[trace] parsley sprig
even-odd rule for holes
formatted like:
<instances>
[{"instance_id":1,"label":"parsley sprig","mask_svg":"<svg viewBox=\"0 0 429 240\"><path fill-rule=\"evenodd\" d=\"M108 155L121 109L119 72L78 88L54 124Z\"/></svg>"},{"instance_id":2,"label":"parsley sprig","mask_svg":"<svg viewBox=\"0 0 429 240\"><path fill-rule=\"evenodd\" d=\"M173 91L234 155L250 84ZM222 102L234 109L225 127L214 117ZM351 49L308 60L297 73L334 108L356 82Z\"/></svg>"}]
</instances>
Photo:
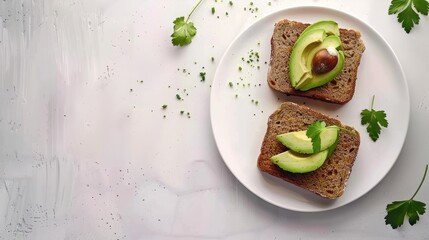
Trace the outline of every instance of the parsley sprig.
<instances>
[{"instance_id":1,"label":"parsley sprig","mask_svg":"<svg viewBox=\"0 0 429 240\"><path fill-rule=\"evenodd\" d=\"M197 4L194 7L186 19L186 22L184 16L179 17L174 20L174 31L172 35L171 34L172 40L172 44L175 46L184 46L189 44L192 42L192 38L196 35L197 31L197 30L193 23L188 21L189 20L191 16L200 4L201 4L202 0L199 0Z\"/></svg>"},{"instance_id":2,"label":"parsley sprig","mask_svg":"<svg viewBox=\"0 0 429 240\"><path fill-rule=\"evenodd\" d=\"M427 0L392 0L391 4L389 8L388 13L390 15L394 14L398 14L397 18L399 23L402 23L402 26L407 33L409 33L413 27L419 23L420 17L418 13L427 16L429 11L429 4Z\"/></svg>"},{"instance_id":3,"label":"parsley sprig","mask_svg":"<svg viewBox=\"0 0 429 240\"><path fill-rule=\"evenodd\" d=\"M351 134L355 134L354 132L348 129L333 125L327 127L325 122L319 120L314 122L308 126L306 132L306 136L311 139L312 144L313 148L313 152L316 153L320 152L321 148L321 140L320 135L322 131L326 128L337 128L341 130L345 131ZM337 139L335 143L328 149L328 155L331 155L335 149L337 145L338 141L338 136Z\"/></svg>"},{"instance_id":4,"label":"parsley sprig","mask_svg":"<svg viewBox=\"0 0 429 240\"><path fill-rule=\"evenodd\" d=\"M365 109L361 111L361 124L364 125L368 124L367 128L366 128L368 133L369 133L370 138L375 142L379 137L381 130L381 126L387 128L388 126L388 122L386 118L386 114L384 110L377 111L373 109L373 106L375 97L373 94L371 105L371 110Z\"/></svg>"},{"instance_id":5,"label":"parsley sprig","mask_svg":"<svg viewBox=\"0 0 429 240\"><path fill-rule=\"evenodd\" d=\"M321 146L321 140L320 135L322 131L326 126L326 123L323 121L316 121L309 125L306 132L307 137L311 138L312 143L313 147L313 152L315 153L320 152Z\"/></svg>"},{"instance_id":6,"label":"parsley sprig","mask_svg":"<svg viewBox=\"0 0 429 240\"><path fill-rule=\"evenodd\" d=\"M428 169L428 165L426 165L425 171L422 179L416 191L409 200L399 201L395 201L387 205L386 208L387 214L384 219L386 225L391 225L392 228L395 229L401 226L404 222L405 216L408 216L408 220L411 225L414 225L419 219L419 215L423 215L425 212L425 208L426 204L422 202L414 200L414 198L419 191L425 179Z\"/></svg>"}]
</instances>

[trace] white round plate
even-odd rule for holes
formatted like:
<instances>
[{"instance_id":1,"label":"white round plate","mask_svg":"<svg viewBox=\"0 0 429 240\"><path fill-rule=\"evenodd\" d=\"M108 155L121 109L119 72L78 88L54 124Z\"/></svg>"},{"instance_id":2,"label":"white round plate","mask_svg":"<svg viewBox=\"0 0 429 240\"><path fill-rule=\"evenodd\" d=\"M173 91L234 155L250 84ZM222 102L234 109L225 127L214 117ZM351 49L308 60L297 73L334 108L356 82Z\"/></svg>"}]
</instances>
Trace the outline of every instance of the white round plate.
<instances>
[{"instance_id":1,"label":"white round plate","mask_svg":"<svg viewBox=\"0 0 429 240\"><path fill-rule=\"evenodd\" d=\"M211 118L215 141L223 159L229 169L242 184L252 192L266 201L283 208L303 212L317 212L336 208L352 202L365 194L381 181L394 164L402 148L408 128L410 105L407 83L399 62L393 51L383 38L371 27L357 18L336 10L318 7L295 7L272 13L256 22L243 31L230 45L220 62L212 85L211 100ZM345 124L355 127L361 134L361 145L350 177L344 195L336 200L328 200L260 171L257 167L257 160L266 130L268 117L284 101L303 103L319 111L339 119ZM366 49L360 63L354 98L343 106L304 98L286 96L271 89L266 80L271 48L270 41L275 23L284 18L307 23L328 19L338 22L340 28L350 28L361 32ZM375 97L374 110L386 110L389 128L383 128L379 139L375 143L370 139L365 127L360 124L360 111L370 107L373 94ZM259 54L259 63L255 53L251 57L252 51ZM247 63L250 58L253 62Z\"/></svg>"}]
</instances>

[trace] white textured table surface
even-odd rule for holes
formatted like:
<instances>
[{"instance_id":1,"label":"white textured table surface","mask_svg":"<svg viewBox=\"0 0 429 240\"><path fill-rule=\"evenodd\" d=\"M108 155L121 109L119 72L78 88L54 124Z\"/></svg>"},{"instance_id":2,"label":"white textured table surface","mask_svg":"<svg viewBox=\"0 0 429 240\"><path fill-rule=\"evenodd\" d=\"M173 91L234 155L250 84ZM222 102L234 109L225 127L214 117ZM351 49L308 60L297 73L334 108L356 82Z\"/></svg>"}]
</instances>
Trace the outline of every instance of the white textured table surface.
<instances>
[{"instance_id":1,"label":"white textured table surface","mask_svg":"<svg viewBox=\"0 0 429 240\"><path fill-rule=\"evenodd\" d=\"M429 18L423 17L409 35L405 33L394 16L386 15L390 1L339 1L273 0L270 7L267 0L253 0L256 12L244 11L251 1L234 1L232 8L227 1L205 0L191 18L199 30L191 45L180 49L171 45L172 22L176 17L188 14L197 1L101 0L4 0L0 5L0 239L33 239L37 240L80 239L339 239L428 239L429 214L425 214L415 226L407 224L395 231L384 224L385 206L394 200L406 199L412 195L429 160L428 155L429 86L427 71L429 67ZM269 13L283 8L302 5L323 6L341 10L365 21L381 34L395 51L406 75L411 97L411 118L405 145L395 165L386 177L369 193L352 203L334 210L316 213L301 213L282 209L265 202L242 186L225 166L216 147L211 129L209 110L210 87L218 61L234 37L249 24ZM429 184L427 181L416 198L429 204ZM198 74L206 71L206 80L202 83ZM184 101L177 101L176 94L184 95ZM216 7L216 14L211 14L211 7Z\"/></svg>"}]
</instances>

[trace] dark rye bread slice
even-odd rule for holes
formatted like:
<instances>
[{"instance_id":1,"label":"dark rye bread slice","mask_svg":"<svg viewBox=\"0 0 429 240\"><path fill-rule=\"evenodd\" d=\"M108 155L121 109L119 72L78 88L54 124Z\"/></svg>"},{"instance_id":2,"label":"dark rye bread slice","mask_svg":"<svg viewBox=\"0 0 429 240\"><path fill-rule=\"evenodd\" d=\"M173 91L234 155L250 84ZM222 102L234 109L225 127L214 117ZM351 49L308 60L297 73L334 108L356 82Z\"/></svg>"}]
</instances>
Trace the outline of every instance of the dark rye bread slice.
<instances>
[{"instance_id":1,"label":"dark rye bread slice","mask_svg":"<svg viewBox=\"0 0 429 240\"><path fill-rule=\"evenodd\" d=\"M358 70L362 54L365 50L365 46L361 38L361 34L355 30L340 29L340 37L342 41L345 57L345 65L341 72L337 77L327 84L304 92L296 90L291 86L288 73L289 69L289 61L291 52L295 42L301 33L309 24L286 20L282 20L276 23L271 42L271 52L270 67L268 73L268 83L271 88L290 95L294 95L312 98L334 103L343 104L351 100L354 94Z\"/></svg>"},{"instance_id":2,"label":"dark rye bread slice","mask_svg":"<svg viewBox=\"0 0 429 240\"><path fill-rule=\"evenodd\" d=\"M344 125L339 121L333 118L313 110L305 106L289 102L286 102L269 117L267 131L263 141L257 164L260 170L315 193L325 198L334 199L340 197L343 193L348 179L351 173L354 162L357 155L360 143L360 134L351 127ZM270 158L275 155L288 150L286 147L276 140L276 135L289 132L306 130L308 125L317 120L325 121L327 125L336 125L356 132L355 136L345 131L340 131L338 145L333 153L320 168L312 172L306 173L291 173L283 170L271 162Z\"/></svg>"}]
</instances>

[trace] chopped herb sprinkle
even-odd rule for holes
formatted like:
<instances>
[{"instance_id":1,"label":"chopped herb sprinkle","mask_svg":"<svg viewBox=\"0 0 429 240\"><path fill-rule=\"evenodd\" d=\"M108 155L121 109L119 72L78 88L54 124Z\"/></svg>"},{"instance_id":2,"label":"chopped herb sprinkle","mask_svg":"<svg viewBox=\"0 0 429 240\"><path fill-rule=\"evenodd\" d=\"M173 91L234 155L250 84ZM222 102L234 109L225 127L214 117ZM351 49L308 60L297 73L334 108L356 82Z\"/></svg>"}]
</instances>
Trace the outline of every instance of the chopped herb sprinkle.
<instances>
[{"instance_id":1,"label":"chopped herb sprinkle","mask_svg":"<svg viewBox=\"0 0 429 240\"><path fill-rule=\"evenodd\" d=\"M229 1L229 5L232 6L233 6L233 2L231 1Z\"/></svg>"},{"instance_id":2,"label":"chopped herb sprinkle","mask_svg":"<svg viewBox=\"0 0 429 240\"><path fill-rule=\"evenodd\" d=\"M211 9L211 13L214 14L215 12L215 7L212 7Z\"/></svg>"},{"instance_id":3,"label":"chopped herb sprinkle","mask_svg":"<svg viewBox=\"0 0 429 240\"><path fill-rule=\"evenodd\" d=\"M176 94L176 99L178 100L182 100L181 96L178 94Z\"/></svg>"},{"instance_id":4,"label":"chopped herb sprinkle","mask_svg":"<svg viewBox=\"0 0 429 240\"><path fill-rule=\"evenodd\" d=\"M231 82L229 82L229 86L232 87L233 87L233 83Z\"/></svg>"},{"instance_id":5,"label":"chopped herb sprinkle","mask_svg":"<svg viewBox=\"0 0 429 240\"><path fill-rule=\"evenodd\" d=\"M205 81L206 73L207 72L200 72L200 74L199 74L201 78L201 82Z\"/></svg>"},{"instance_id":6,"label":"chopped herb sprinkle","mask_svg":"<svg viewBox=\"0 0 429 240\"><path fill-rule=\"evenodd\" d=\"M240 65L238 69L240 71L242 71L242 67Z\"/></svg>"},{"instance_id":7,"label":"chopped herb sprinkle","mask_svg":"<svg viewBox=\"0 0 429 240\"><path fill-rule=\"evenodd\" d=\"M167 108L167 105L163 104L165 105L162 105L162 108L165 109Z\"/></svg>"}]
</instances>

